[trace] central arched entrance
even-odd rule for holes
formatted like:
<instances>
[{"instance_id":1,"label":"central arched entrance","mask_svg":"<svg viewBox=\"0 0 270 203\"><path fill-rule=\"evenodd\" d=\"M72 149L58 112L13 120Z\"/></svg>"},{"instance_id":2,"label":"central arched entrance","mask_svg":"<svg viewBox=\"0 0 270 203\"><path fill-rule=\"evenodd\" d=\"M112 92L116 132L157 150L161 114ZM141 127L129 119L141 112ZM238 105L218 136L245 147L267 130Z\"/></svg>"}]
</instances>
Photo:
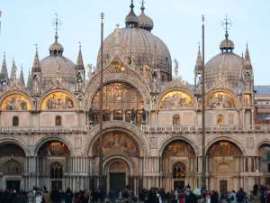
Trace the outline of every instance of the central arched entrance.
<instances>
[{"instance_id":1,"label":"central arched entrance","mask_svg":"<svg viewBox=\"0 0 270 203\"><path fill-rule=\"evenodd\" d=\"M23 187L24 183L23 184L24 178L23 180L24 170L24 164L26 159L26 155L24 151L21 147L16 144L12 143L4 143L0 145L0 174L1 172L0 182L2 187L0 189L7 189L19 191Z\"/></svg>"},{"instance_id":2,"label":"central arched entrance","mask_svg":"<svg viewBox=\"0 0 270 203\"><path fill-rule=\"evenodd\" d=\"M118 194L118 192L123 191L128 184L129 182L128 177L130 177L130 169L128 164L124 159L118 158L113 158L112 160L108 161L109 162L105 165L105 169L107 176L107 182L108 184L106 189L113 193Z\"/></svg>"},{"instance_id":3,"label":"central arched entrance","mask_svg":"<svg viewBox=\"0 0 270 203\"><path fill-rule=\"evenodd\" d=\"M139 146L136 140L128 133L117 130L115 131L107 132L101 136L94 142L92 151L93 155L92 165L96 167L96 178L100 178L100 166L102 165L102 173L103 179L102 188L108 192L118 192L123 189L127 186L136 193L138 190L140 178L140 171L142 160L140 156Z\"/></svg>"},{"instance_id":4,"label":"central arched entrance","mask_svg":"<svg viewBox=\"0 0 270 203\"><path fill-rule=\"evenodd\" d=\"M209 181L209 189L214 189L218 190L223 193L234 190L238 190L241 186L241 179L240 174L243 169L242 159L243 155L241 149L235 144L229 141L219 141L210 146L207 153Z\"/></svg>"},{"instance_id":5,"label":"central arched entrance","mask_svg":"<svg viewBox=\"0 0 270 203\"><path fill-rule=\"evenodd\" d=\"M49 190L53 190L58 191L65 189L64 180L64 173L67 172L68 166L68 161L70 156L70 152L67 146L67 145L60 141L56 140L50 140L42 145L39 149L37 153L38 161L39 185L46 186Z\"/></svg>"},{"instance_id":6,"label":"central arched entrance","mask_svg":"<svg viewBox=\"0 0 270 203\"><path fill-rule=\"evenodd\" d=\"M190 144L182 140L175 140L168 144L165 148L162 154L162 172L163 174L162 179L163 179L162 183L164 188L169 191L176 189L181 189L186 185L195 186L196 182L196 155L194 150Z\"/></svg>"}]
</instances>

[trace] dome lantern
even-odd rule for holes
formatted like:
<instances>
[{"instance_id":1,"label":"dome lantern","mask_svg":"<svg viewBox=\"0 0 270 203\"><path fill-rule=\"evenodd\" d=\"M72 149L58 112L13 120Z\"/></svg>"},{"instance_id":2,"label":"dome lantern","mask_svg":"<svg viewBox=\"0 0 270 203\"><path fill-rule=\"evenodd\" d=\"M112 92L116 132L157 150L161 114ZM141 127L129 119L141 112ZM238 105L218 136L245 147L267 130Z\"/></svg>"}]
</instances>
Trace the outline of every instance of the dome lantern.
<instances>
[{"instance_id":1,"label":"dome lantern","mask_svg":"<svg viewBox=\"0 0 270 203\"><path fill-rule=\"evenodd\" d=\"M139 27L146 30L151 32L152 28L153 30L154 25L153 21L150 17L146 16L144 11L145 11L144 1L142 1L141 12L140 16L138 17L139 19Z\"/></svg>"},{"instance_id":2,"label":"dome lantern","mask_svg":"<svg viewBox=\"0 0 270 203\"><path fill-rule=\"evenodd\" d=\"M137 16L134 11L134 5L133 0L131 0L130 11L128 15L127 15L125 20L126 26L127 28L131 28L138 27L139 20Z\"/></svg>"}]
</instances>

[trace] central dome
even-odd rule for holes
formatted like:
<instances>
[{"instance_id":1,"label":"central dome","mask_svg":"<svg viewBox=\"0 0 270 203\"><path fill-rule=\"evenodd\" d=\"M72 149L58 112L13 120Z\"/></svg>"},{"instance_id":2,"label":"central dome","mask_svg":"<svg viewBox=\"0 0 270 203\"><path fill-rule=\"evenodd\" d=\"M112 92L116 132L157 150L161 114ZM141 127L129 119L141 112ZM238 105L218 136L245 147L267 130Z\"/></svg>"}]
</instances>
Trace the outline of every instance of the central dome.
<instances>
[{"instance_id":1,"label":"central dome","mask_svg":"<svg viewBox=\"0 0 270 203\"><path fill-rule=\"evenodd\" d=\"M109 65L112 60L116 57L120 58L123 62L138 71L142 69L144 65L148 65L152 69L158 69L169 76L171 75L171 69L172 63L170 53L167 47L163 41L150 32L144 29L138 28L116 28L113 33L112 33L105 39L104 44L104 66ZM100 52L97 63L97 67L101 66L100 65Z\"/></svg>"},{"instance_id":2,"label":"central dome","mask_svg":"<svg viewBox=\"0 0 270 203\"><path fill-rule=\"evenodd\" d=\"M104 67L108 66L112 61L116 59L120 59L123 64L126 65L140 73L142 72L145 66L148 66L150 73L156 75L159 80L166 81L171 80L172 75L172 62L170 53L165 43L151 32L153 28L153 22L151 18L145 15L144 10L144 4L141 9L141 14L138 18L133 10L134 6L132 0L130 7L130 12L127 16L125 21L126 27L122 28L117 27L104 41L103 45L104 49L103 56ZM99 52L97 62L97 68L100 68L100 50ZM155 72L158 74L154 74Z\"/></svg>"}]
</instances>

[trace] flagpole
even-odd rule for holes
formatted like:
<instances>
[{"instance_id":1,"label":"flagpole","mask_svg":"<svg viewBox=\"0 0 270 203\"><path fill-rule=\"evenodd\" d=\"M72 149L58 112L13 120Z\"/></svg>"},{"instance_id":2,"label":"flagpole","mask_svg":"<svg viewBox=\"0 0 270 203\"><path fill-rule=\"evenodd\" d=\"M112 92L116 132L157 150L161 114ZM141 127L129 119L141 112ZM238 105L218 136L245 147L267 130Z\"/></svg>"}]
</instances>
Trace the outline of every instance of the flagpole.
<instances>
[{"instance_id":1,"label":"flagpole","mask_svg":"<svg viewBox=\"0 0 270 203\"><path fill-rule=\"evenodd\" d=\"M100 109L99 116L100 127L99 130L100 133L99 138L99 180L98 185L100 189L104 189L101 187L103 187L102 183L104 181L102 180L103 174L103 158L102 143L103 119L103 85L104 87L103 80L103 50L104 32L104 14L102 11L101 16L101 36L100 52L100 85L99 92L100 90L99 99L99 111Z\"/></svg>"},{"instance_id":2,"label":"flagpole","mask_svg":"<svg viewBox=\"0 0 270 203\"><path fill-rule=\"evenodd\" d=\"M205 18L203 14L202 16L202 66L203 64L202 73L202 95L202 173L201 180L202 188L205 189L206 189L206 163L205 144L206 135L205 116Z\"/></svg>"}]
</instances>

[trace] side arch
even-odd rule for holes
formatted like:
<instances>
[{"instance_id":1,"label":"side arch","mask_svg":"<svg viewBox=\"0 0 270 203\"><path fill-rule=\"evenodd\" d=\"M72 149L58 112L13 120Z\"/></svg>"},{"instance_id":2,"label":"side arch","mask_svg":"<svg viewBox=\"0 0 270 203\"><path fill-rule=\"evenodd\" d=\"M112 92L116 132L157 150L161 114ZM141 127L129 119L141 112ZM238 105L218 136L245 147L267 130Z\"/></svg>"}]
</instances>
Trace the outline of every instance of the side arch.
<instances>
[{"instance_id":1,"label":"side arch","mask_svg":"<svg viewBox=\"0 0 270 203\"><path fill-rule=\"evenodd\" d=\"M50 136L48 137L44 137L39 140L35 146L34 153L34 154L32 155L37 156L39 151L42 146L48 142L52 141L56 141L64 143L68 148L69 151L71 156L74 155L73 147L70 141L67 140L63 138L59 137Z\"/></svg>"},{"instance_id":2,"label":"side arch","mask_svg":"<svg viewBox=\"0 0 270 203\"><path fill-rule=\"evenodd\" d=\"M223 88L214 88L207 92L206 97L206 104L208 107L208 103L212 95L213 96L215 94L219 93L223 93L228 95L228 96L232 98L235 106L234 108L240 108L241 106L241 104L239 100L235 94L235 93L230 90L231 89Z\"/></svg>"},{"instance_id":3,"label":"side arch","mask_svg":"<svg viewBox=\"0 0 270 203\"><path fill-rule=\"evenodd\" d=\"M221 136L223 137L218 137L212 140L206 144L205 152L207 153L209 150L213 145L214 144L221 141L226 141L231 143L237 146L241 151L244 157L245 156L246 156L247 153L245 149L239 141L233 138L226 136Z\"/></svg>"},{"instance_id":4,"label":"side arch","mask_svg":"<svg viewBox=\"0 0 270 203\"><path fill-rule=\"evenodd\" d=\"M4 104L6 100L10 97L14 96L15 100L17 95L17 97L22 97L23 100L26 100L27 104L26 104L27 109L24 111L27 111L32 110L34 106L33 103L31 96L26 92L19 90L12 90L5 92L2 96L1 94L0 101L0 111L6 110L4 108Z\"/></svg>"},{"instance_id":5,"label":"side arch","mask_svg":"<svg viewBox=\"0 0 270 203\"><path fill-rule=\"evenodd\" d=\"M25 143L22 141L18 139L14 138L1 138L0 141L0 146L6 144L12 144L16 145L22 149L24 151L25 155L26 156L30 156L31 154L31 152L27 146L26 143Z\"/></svg>"},{"instance_id":6,"label":"side arch","mask_svg":"<svg viewBox=\"0 0 270 203\"><path fill-rule=\"evenodd\" d=\"M79 106L78 102L75 96L69 91L65 89L54 89L52 90L51 90L42 95L42 96L38 103L38 107L40 110L44 110L43 105L45 101L50 95L60 93L67 96L71 99L73 103L73 107L70 109L74 109L73 110L78 108Z\"/></svg>"},{"instance_id":7,"label":"side arch","mask_svg":"<svg viewBox=\"0 0 270 203\"><path fill-rule=\"evenodd\" d=\"M171 144L172 142L177 141L182 141L190 145L192 148L196 156L199 156L200 152L198 151L200 150L198 146L196 145L190 140L183 136L176 136L174 137L173 137L167 140L161 144L161 147L159 152L159 156L162 157L163 153L167 146Z\"/></svg>"}]
</instances>

